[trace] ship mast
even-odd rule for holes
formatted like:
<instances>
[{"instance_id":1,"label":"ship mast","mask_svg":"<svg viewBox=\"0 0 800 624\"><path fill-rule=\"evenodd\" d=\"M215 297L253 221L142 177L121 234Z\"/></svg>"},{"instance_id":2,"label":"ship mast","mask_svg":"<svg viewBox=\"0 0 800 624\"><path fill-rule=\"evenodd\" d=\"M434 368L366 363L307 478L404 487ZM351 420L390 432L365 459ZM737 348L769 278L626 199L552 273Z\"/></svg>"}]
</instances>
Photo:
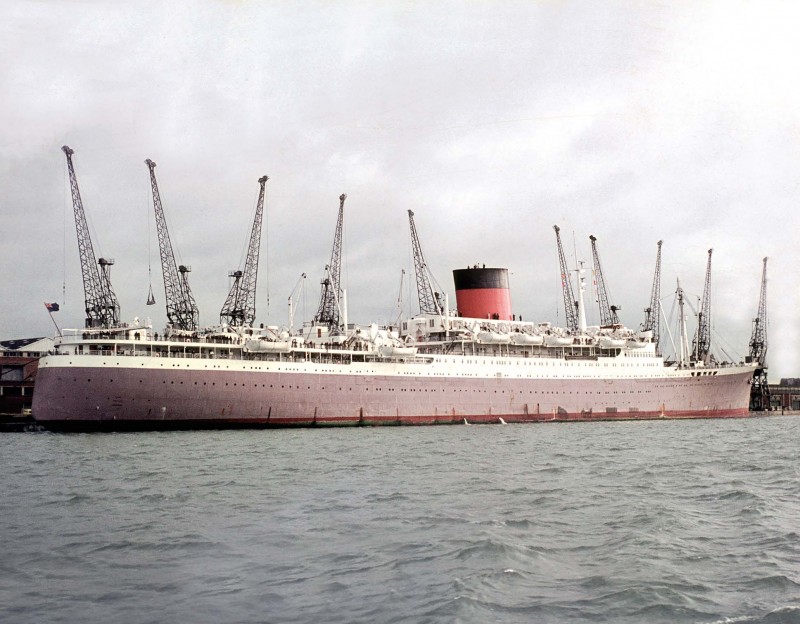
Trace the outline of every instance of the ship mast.
<instances>
[{"instance_id":1,"label":"ship mast","mask_svg":"<svg viewBox=\"0 0 800 624\"><path fill-rule=\"evenodd\" d=\"M564 301L566 324L568 329L572 331L577 331L579 326L578 317L578 303L573 293L569 270L566 261L560 236L560 229L557 225L553 225L556 236L561 275L562 292Z\"/></svg>"},{"instance_id":2,"label":"ship mast","mask_svg":"<svg viewBox=\"0 0 800 624\"><path fill-rule=\"evenodd\" d=\"M433 277L424 258L414 219L414 211L408 210L410 226L411 238L415 268L418 297L421 314L442 315L443 313L440 301L440 294L433 289Z\"/></svg>"},{"instance_id":3,"label":"ship mast","mask_svg":"<svg viewBox=\"0 0 800 624\"><path fill-rule=\"evenodd\" d=\"M688 336L685 311L684 307L685 301L685 297L684 292L680 284L680 280L678 278L676 292L677 296L679 311L679 362L682 367L687 364L689 355Z\"/></svg>"},{"instance_id":4,"label":"ship mast","mask_svg":"<svg viewBox=\"0 0 800 624\"><path fill-rule=\"evenodd\" d=\"M698 324L697 333L693 341L692 350L695 361L701 361L705 364L708 365L711 357L711 328L710 324L711 316L711 264L713 249L708 249L708 256L704 288L700 310L698 316Z\"/></svg>"},{"instance_id":5,"label":"ship mast","mask_svg":"<svg viewBox=\"0 0 800 624\"><path fill-rule=\"evenodd\" d=\"M175 328L187 331L197 330L199 313L196 303L188 283L188 274L192 269L186 265L177 265L168 229L155 174L156 163L148 158L145 162L149 170L159 245L165 292L167 320L170 325Z\"/></svg>"},{"instance_id":6,"label":"ship mast","mask_svg":"<svg viewBox=\"0 0 800 624\"><path fill-rule=\"evenodd\" d=\"M76 227L85 298L86 328L96 327L109 328L119 324L119 305L110 281L110 268L114 263L113 259L100 258L96 260L72 159L75 150L63 145L62 150L66 155Z\"/></svg>"},{"instance_id":7,"label":"ship mast","mask_svg":"<svg viewBox=\"0 0 800 624\"><path fill-rule=\"evenodd\" d=\"M616 327L620 324L617 312L620 308L609 303L609 299L597 249L595 236L590 235L593 261L593 270L595 274L599 307L600 311L601 327L606 328Z\"/></svg>"},{"instance_id":8,"label":"ship mast","mask_svg":"<svg viewBox=\"0 0 800 624\"><path fill-rule=\"evenodd\" d=\"M265 175L258 179L260 187L256 210L243 270L234 270L229 273L229 277L235 278L220 314L220 323L232 326L245 326L252 327L255 317L256 288L265 195L265 185L269 178Z\"/></svg>"},{"instance_id":9,"label":"ship mast","mask_svg":"<svg viewBox=\"0 0 800 624\"><path fill-rule=\"evenodd\" d=\"M755 369L751 391L750 410L755 411L762 411L770 408L770 395L767 374L766 358L768 345L767 334L767 259L765 256L763 263L760 293L757 315L753 320L753 328L749 346L749 361L757 363L758 367Z\"/></svg>"},{"instance_id":10,"label":"ship mast","mask_svg":"<svg viewBox=\"0 0 800 624\"><path fill-rule=\"evenodd\" d=\"M344 205L347 195L343 194L339 196L340 204L336 226L330 262L325 268L325 275L321 283L321 292L319 308L313 320L315 324L326 325L332 330L340 328L340 307L342 298L341 277L341 265L343 218Z\"/></svg>"},{"instance_id":11,"label":"ship mast","mask_svg":"<svg viewBox=\"0 0 800 624\"><path fill-rule=\"evenodd\" d=\"M660 329L661 265L661 254L663 241L659 240L657 244L658 248L653 282L649 307L645 309L645 319L642 328L642 332L651 332L654 345L657 353L659 352Z\"/></svg>"}]
</instances>

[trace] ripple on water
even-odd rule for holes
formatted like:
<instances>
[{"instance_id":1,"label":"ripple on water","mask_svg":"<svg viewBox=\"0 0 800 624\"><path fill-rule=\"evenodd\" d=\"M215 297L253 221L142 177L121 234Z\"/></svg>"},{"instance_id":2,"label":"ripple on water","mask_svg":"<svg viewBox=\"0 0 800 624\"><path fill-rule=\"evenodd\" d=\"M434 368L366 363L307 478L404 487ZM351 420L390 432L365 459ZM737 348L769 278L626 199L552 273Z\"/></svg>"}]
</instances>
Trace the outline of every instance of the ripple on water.
<instances>
[{"instance_id":1,"label":"ripple on water","mask_svg":"<svg viewBox=\"0 0 800 624\"><path fill-rule=\"evenodd\" d=\"M435 622L800 622L799 478L800 418L772 420L570 424L523 427L459 427L102 435L0 435L0 534L3 538L0 560L0 621L115 622Z\"/></svg>"}]
</instances>

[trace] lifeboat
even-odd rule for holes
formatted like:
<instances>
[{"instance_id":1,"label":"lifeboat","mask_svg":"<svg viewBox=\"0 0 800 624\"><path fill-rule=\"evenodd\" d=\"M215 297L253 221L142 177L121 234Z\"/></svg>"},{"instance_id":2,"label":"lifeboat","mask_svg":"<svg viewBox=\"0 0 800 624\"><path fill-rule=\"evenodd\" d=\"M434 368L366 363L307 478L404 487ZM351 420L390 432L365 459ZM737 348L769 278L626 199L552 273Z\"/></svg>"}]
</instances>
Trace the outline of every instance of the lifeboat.
<instances>
[{"instance_id":1,"label":"lifeboat","mask_svg":"<svg viewBox=\"0 0 800 624\"><path fill-rule=\"evenodd\" d=\"M245 351L253 353L287 353L291 351L291 342L284 340L277 340L273 341L261 339L251 339L246 341L244 348Z\"/></svg>"},{"instance_id":2,"label":"lifeboat","mask_svg":"<svg viewBox=\"0 0 800 624\"><path fill-rule=\"evenodd\" d=\"M484 344L508 344L511 340L511 336L507 334L503 334L489 331L482 331L477 334L477 342Z\"/></svg>"},{"instance_id":3,"label":"lifeboat","mask_svg":"<svg viewBox=\"0 0 800 624\"><path fill-rule=\"evenodd\" d=\"M379 347L379 352L382 357L395 357L414 356L417 352L417 348L412 346L383 345Z\"/></svg>"},{"instance_id":4,"label":"lifeboat","mask_svg":"<svg viewBox=\"0 0 800 624\"><path fill-rule=\"evenodd\" d=\"M627 348L636 349L643 348L649 343L634 339L629 339L626 343Z\"/></svg>"},{"instance_id":5,"label":"lifeboat","mask_svg":"<svg viewBox=\"0 0 800 624\"><path fill-rule=\"evenodd\" d=\"M555 334L551 334L544 337L544 341L547 346L555 347L560 346L568 346L573 344L573 338L569 336L563 336Z\"/></svg>"},{"instance_id":6,"label":"lifeboat","mask_svg":"<svg viewBox=\"0 0 800 624\"><path fill-rule=\"evenodd\" d=\"M544 337L541 335L535 335L518 332L511 335L511 343L517 345L540 345L544 344Z\"/></svg>"},{"instance_id":7,"label":"lifeboat","mask_svg":"<svg viewBox=\"0 0 800 624\"><path fill-rule=\"evenodd\" d=\"M616 338L609 336L599 336L597 340L600 348L608 349L613 348L621 348L626 346L626 339L622 338Z\"/></svg>"}]
</instances>

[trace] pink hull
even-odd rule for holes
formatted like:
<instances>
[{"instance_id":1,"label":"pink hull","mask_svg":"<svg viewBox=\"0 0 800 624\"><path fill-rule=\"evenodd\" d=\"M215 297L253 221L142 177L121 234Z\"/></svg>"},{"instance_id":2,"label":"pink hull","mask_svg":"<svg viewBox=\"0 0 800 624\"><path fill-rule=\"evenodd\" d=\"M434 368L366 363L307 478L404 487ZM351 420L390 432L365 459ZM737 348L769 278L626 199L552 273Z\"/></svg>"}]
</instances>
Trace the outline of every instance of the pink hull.
<instances>
[{"instance_id":1,"label":"pink hull","mask_svg":"<svg viewBox=\"0 0 800 624\"><path fill-rule=\"evenodd\" d=\"M345 375L317 375L302 373L157 370L128 368L40 367L33 402L33 418L52 429L136 429L225 427L347 426L463 424L526 422L741 417L747 416L752 370L717 376L643 379L532 379L492 378L488 379Z\"/></svg>"}]
</instances>

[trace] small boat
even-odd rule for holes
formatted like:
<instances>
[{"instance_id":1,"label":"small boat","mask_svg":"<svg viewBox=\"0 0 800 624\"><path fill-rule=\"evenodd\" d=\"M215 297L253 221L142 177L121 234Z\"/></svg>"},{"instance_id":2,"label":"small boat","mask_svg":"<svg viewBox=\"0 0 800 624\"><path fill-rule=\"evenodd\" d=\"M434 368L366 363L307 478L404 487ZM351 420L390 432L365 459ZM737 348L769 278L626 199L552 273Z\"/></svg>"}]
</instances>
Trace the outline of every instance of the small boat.
<instances>
[{"instance_id":1,"label":"small boat","mask_svg":"<svg viewBox=\"0 0 800 624\"><path fill-rule=\"evenodd\" d=\"M511 336L507 334L503 334L490 331L480 331L477 336L477 342L484 344L508 344L511 340Z\"/></svg>"},{"instance_id":2,"label":"small boat","mask_svg":"<svg viewBox=\"0 0 800 624\"><path fill-rule=\"evenodd\" d=\"M511 343L517 345L540 345L544 344L544 336L536 334L529 334L520 332L516 332L511 335Z\"/></svg>"},{"instance_id":3,"label":"small boat","mask_svg":"<svg viewBox=\"0 0 800 624\"><path fill-rule=\"evenodd\" d=\"M291 350L291 342L284 340L275 340L273 341L261 339L250 339L245 342L244 350L247 352L256 353L289 353Z\"/></svg>"},{"instance_id":4,"label":"small boat","mask_svg":"<svg viewBox=\"0 0 800 624\"><path fill-rule=\"evenodd\" d=\"M383 345L379 347L379 352L382 357L403 357L414 356L417 352L417 348L413 346Z\"/></svg>"}]
</instances>

